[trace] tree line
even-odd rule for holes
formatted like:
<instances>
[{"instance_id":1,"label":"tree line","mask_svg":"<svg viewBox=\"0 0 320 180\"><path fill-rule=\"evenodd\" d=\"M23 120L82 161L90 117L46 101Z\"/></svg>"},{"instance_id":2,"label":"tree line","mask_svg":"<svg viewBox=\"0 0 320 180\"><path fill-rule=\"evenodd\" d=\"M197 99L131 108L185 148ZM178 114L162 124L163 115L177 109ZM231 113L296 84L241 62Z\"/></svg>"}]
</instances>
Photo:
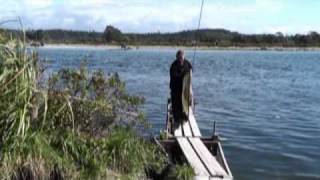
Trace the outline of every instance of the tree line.
<instances>
[{"instance_id":1,"label":"tree line","mask_svg":"<svg viewBox=\"0 0 320 180\"><path fill-rule=\"evenodd\" d=\"M273 34L244 34L223 29L202 29L198 31L190 30L172 33L124 33L118 28L108 25L103 32L87 31L79 31L55 29L51 30L27 30L26 35L28 40L34 42L38 42L42 44L50 43L83 44L106 44L145 45L171 45L192 46L196 43L201 46L208 46L231 47L229 46L246 47L254 46L263 47L270 46L293 47L316 47L320 46L320 34L315 31L311 31L307 34L286 35L280 32ZM13 33L18 34L15 30L8 30Z\"/></svg>"}]
</instances>

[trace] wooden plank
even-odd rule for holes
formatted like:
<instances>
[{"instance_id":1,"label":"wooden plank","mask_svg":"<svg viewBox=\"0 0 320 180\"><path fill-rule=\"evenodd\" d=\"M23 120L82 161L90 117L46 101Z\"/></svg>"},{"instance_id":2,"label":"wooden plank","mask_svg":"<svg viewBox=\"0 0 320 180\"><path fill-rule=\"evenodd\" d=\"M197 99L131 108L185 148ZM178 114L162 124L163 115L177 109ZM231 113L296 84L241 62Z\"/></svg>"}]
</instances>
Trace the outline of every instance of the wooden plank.
<instances>
[{"instance_id":1,"label":"wooden plank","mask_svg":"<svg viewBox=\"0 0 320 180\"><path fill-rule=\"evenodd\" d=\"M190 124L193 135L193 136L198 137L202 136L201 135L201 133L197 124L193 111L191 107L189 107L189 124Z\"/></svg>"},{"instance_id":2,"label":"wooden plank","mask_svg":"<svg viewBox=\"0 0 320 180\"><path fill-rule=\"evenodd\" d=\"M183 136L182 129L181 125L180 124L178 128L174 130L174 136L179 137Z\"/></svg>"},{"instance_id":3,"label":"wooden plank","mask_svg":"<svg viewBox=\"0 0 320 180\"><path fill-rule=\"evenodd\" d=\"M184 136L191 137L193 136L190 126L189 122L183 122L182 128L183 130Z\"/></svg>"},{"instance_id":4,"label":"wooden plank","mask_svg":"<svg viewBox=\"0 0 320 180\"><path fill-rule=\"evenodd\" d=\"M209 180L211 179L207 176L196 176L195 175L194 180ZM220 180L221 180L221 179L220 178Z\"/></svg>"},{"instance_id":5,"label":"wooden plank","mask_svg":"<svg viewBox=\"0 0 320 180\"><path fill-rule=\"evenodd\" d=\"M174 130L174 136L183 136L192 137L193 135L189 122L183 122L181 128L181 124L177 129ZM172 113L172 105L170 102L168 105L168 117L171 118L171 122L174 123L174 121Z\"/></svg>"},{"instance_id":6,"label":"wooden plank","mask_svg":"<svg viewBox=\"0 0 320 180\"><path fill-rule=\"evenodd\" d=\"M194 169L196 176L204 176L209 177L210 175L209 173L204 166L194 150L187 139L188 138L180 137L176 139L177 140L184 154L187 159L187 160L192 168Z\"/></svg>"},{"instance_id":7,"label":"wooden plank","mask_svg":"<svg viewBox=\"0 0 320 180\"><path fill-rule=\"evenodd\" d=\"M230 180L234 179L230 177L222 177L224 178L218 177L210 177L209 180Z\"/></svg>"},{"instance_id":8,"label":"wooden plank","mask_svg":"<svg viewBox=\"0 0 320 180\"><path fill-rule=\"evenodd\" d=\"M226 177L228 176L224 169L222 167L218 162L215 157L211 154L207 148L202 142L200 138L189 138L189 140L192 145L194 149L197 153L204 164L209 171L212 176L217 176L215 175Z\"/></svg>"}]
</instances>

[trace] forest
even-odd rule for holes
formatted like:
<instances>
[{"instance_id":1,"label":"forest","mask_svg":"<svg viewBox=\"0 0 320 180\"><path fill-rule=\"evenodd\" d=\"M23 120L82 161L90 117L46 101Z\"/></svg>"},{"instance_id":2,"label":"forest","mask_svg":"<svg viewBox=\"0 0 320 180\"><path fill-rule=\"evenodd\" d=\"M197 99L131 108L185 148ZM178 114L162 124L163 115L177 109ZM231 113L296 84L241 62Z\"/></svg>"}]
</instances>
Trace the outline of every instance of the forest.
<instances>
[{"instance_id":1,"label":"forest","mask_svg":"<svg viewBox=\"0 0 320 180\"><path fill-rule=\"evenodd\" d=\"M93 44L97 45L100 44L133 45L137 46L142 45L168 45L189 46L193 46L196 42L198 46L237 47L316 47L320 46L320 34L315 31L311 31L307 34L301 34L287 35L281 32L278 32L274 34L247 34L221 29L200 29L199 31L193 30L187 30L178 32L168 33L159 32L155 33L124 33L118 28L108 25L103 32L70 30L55 29L47 30L26 30L26 36L30 43L31 42L41 44ZM18 32L14 30L4 30L7 32L18 34Z\"/></svg>"}]
</instances>

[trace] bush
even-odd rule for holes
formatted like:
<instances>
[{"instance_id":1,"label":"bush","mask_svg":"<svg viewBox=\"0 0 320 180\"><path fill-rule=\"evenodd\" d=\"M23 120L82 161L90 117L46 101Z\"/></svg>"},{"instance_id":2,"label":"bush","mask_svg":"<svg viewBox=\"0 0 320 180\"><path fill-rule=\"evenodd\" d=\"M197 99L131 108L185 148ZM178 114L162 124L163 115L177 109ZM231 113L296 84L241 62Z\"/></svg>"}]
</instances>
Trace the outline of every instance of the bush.
<instances>
[{"instance_id":1,"label":"bush","mask_svg":"<svg viewBox=\"0 0 320 180\"><path fill-rule=\"evenodd\" d=\"M178 179L185 180L189 180L193 179L193 178L195 175L195 173L193 169L188 165L184 164L182 165L177 165L175 169L176 171L175 175L177 178Z\"/></svg>"},{"instance_id":2,"label":"bush","mask_svg":"<svg viewBox=\"0 0 320 180\"><path fill-rule=\"evenodd\" d=\"M32 51L28 51L25 44L18 40L14 40L0 44L0 102L0 179L21 179L21 177L27 177L31 179L52 179L56 178L75 179L87 179L92 178L99 179L128 177L139 179L145 177L144 172L145 168L161 168L165 163L165 157L155 145L138 137L133 129L134 125L145 124L138 106L144 102L142 98L129 95L125 90L125 85L116 74L107 76L100 71L89 74L83 67L78 70L68 70L64 69L53 75L46 81L40 81L41 76L37 54ZM45 82L49 84L43 86Z\"/></svg>"}]
</instances>

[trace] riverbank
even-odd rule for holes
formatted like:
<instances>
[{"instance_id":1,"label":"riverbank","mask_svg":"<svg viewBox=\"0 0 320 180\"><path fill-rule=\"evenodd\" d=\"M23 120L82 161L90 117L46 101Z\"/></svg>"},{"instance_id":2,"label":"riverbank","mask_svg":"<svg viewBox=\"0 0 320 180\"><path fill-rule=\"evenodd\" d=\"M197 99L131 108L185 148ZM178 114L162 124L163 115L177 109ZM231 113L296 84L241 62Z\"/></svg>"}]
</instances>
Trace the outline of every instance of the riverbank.
<instances>
[{"instance_id":1,"label":"riverbank","mask_svg":"<svg viewBox=\"0 0 320 180\"><path fill-rule=\"evenodd\" d=\"M147 170L151 172L160 172L168 165L166 157L158 145L140 136L137 131L138 126L142 130L147 130L148 122L140 108L144 101L142 97L131 95L127 90L125 84L117 73L106 73L102 71L89 71L82 66L77 69L60 68L44 81L44 75L47 69L43 67L36 52L28 49L24 42L17 39L0 42L0 81L3 85L0 89L0 145L0 179L150 179L153 174L148 174Z\"/></svg>"},{"instance_id":2,"label":"riverbank","mask_svg":"<svg viewBox=\"0 0 320 180\"><path fill-rule=\"evenodd\" d=\"M210 46L200 46L196 48L199 50L216 50L237 51L320 51L320 47L282 47L278 46L272 47L242 47L232 46L228 47ZM44 48L65 49L80 49L84 48L89 49L91 48L96 49L121 49L121 47L116 45L102 44L98 45L78 44L45 44L45 45L40 48ZM153 46L147 45L137 46L133 46L129 45L126 50L147 49L171 49L175 50L177 49L194 50L194 47L188 46L173 46L157 45Z\"/></svg>"}]
</instances>

